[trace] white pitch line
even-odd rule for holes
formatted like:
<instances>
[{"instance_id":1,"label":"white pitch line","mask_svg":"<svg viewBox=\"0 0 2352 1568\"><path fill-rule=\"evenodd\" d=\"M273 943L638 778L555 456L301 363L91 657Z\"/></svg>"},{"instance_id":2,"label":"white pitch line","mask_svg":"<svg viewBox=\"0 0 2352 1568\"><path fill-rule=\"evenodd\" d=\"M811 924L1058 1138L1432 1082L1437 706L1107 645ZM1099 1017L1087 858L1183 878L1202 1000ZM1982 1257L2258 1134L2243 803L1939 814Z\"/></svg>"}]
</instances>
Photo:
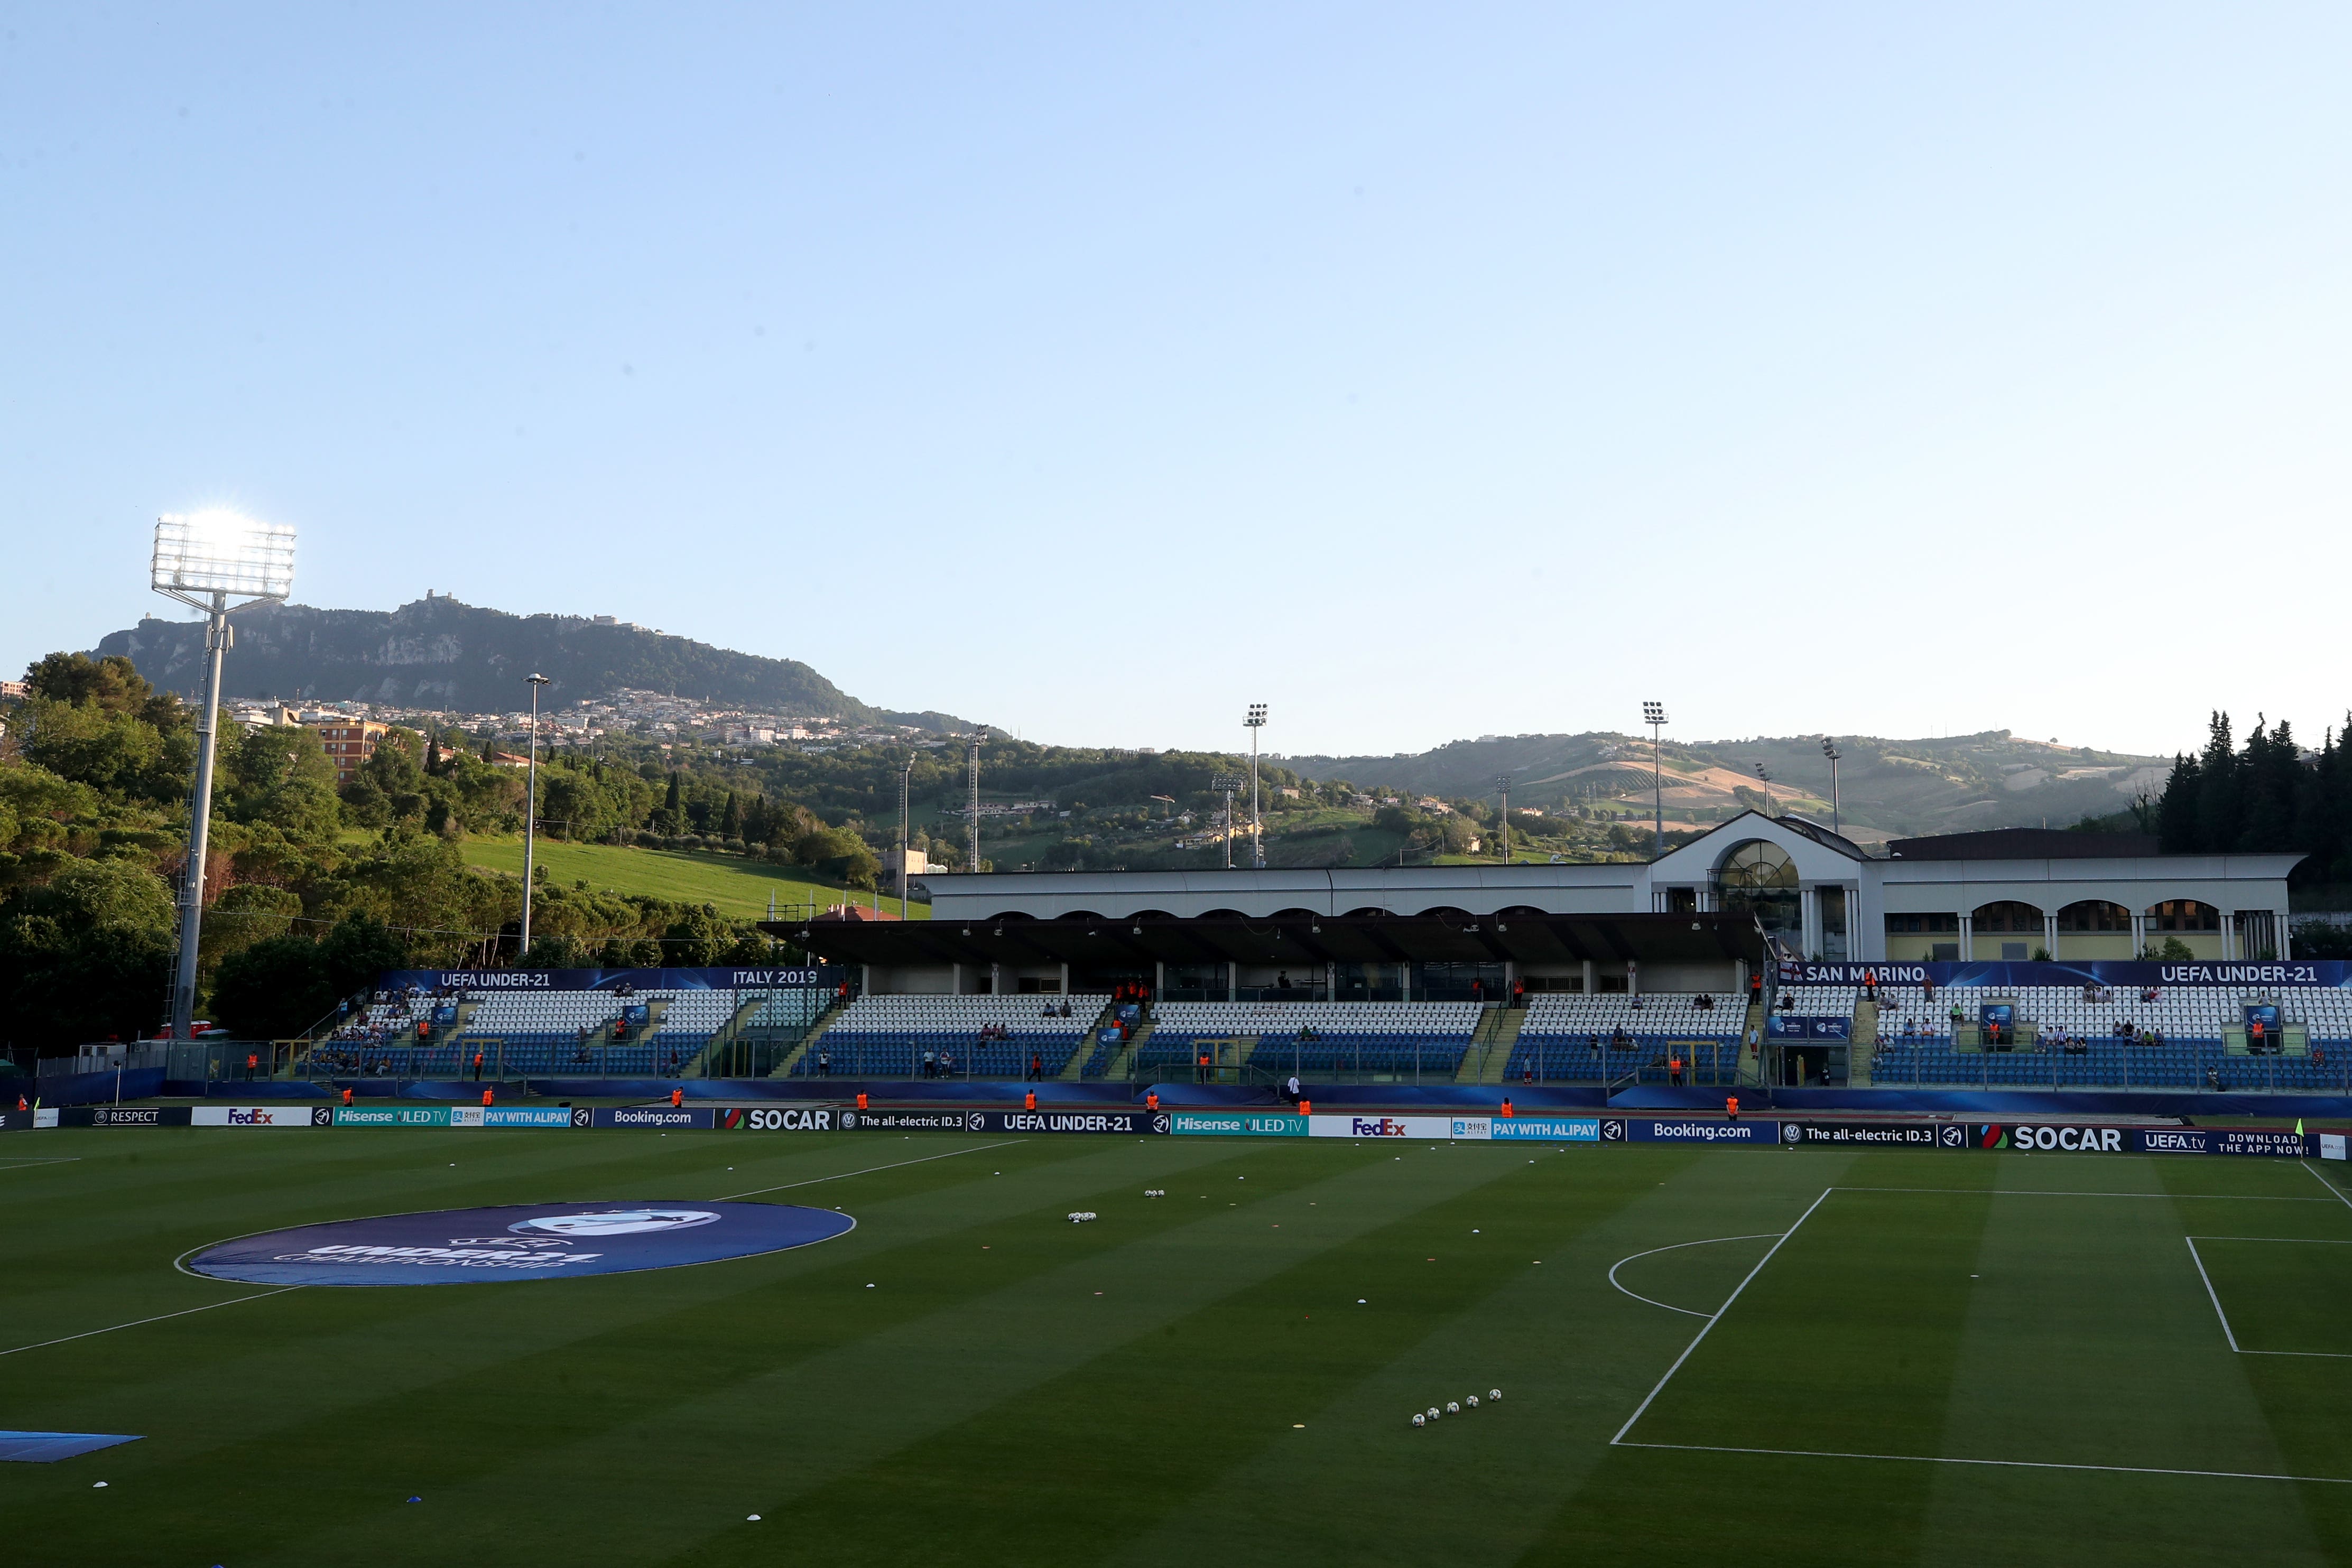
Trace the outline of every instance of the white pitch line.
<instances>
[{"instance_id":1,"label":"white pitch line","mask_svg":"<svg viewBox=\"0 0 2352 1568\"><path fill-rule=\"evenodd\" d=\"M2352 1485L2352 1478L2331 1478L2259 1472L2242 1472L2167 1468L1865 1453L1643 1442L1623 1442L1619 1446L1684 1451L1702 1451L1769 1456L1826 1458L2004 1468L2029 1468L2079 1471Z\"/></svg>"},{"instance_id":2,"label":"white pitch line","mask_svg":"<svg viewBox=\"0 0 2352 1568\"><path fill-rule=\"evenodd\" d=\"M2051 1196L2154 1199L2263 1201L2321 1203L2326 1199L2270 1195L2221 1195L2037 1189L1897 1187L1841 1186L1833 1190L1852 1192L1920 1193L1997 1196Z\"/></svg>"},{"instance_id":3,"label":"white pitch line","mask_svg":"<svg viewBox=\"0 0 2352 1568\"><path fill-rule=\"evenodd\" d=\"M292 1285L147 1318L0 1351L0 1355L9 1355L71 1342L226 1306L263 1298L306 1287Z\"/></svg>"},{"instance_id":4,"label":"white pitch line","mask_svg":"<svg viewBox=\"0 0 2352 1568\"><path fill-rule=\"evenodd\" d=\"M2305 1161L2304 1167L2333 1196L2348 1207L2352 1207L2352 1197L2347 1197L2337 1184L2324 1176L2315 1164Z\"/></svg>"},{"instance_id":5,"label":"white pitch line","mask_svg":"<svg viewBox=\"0 0 2352 1568\"><path fill-rule=\"evenodd\" d=\"M1016 1145L1029 1140L1016 1139L973 1147L825 1176L809 1179L730 1195L711 1201L725 1201L771 1192L824 1183L904 1166Z\"/></svg>"},{"instance_id":6,"label":"white pitch line","mask_svg":"<svg viewBox=\"0 0 2352 1568\"><path fill-rule=\"evenodd\" d=\"M1666 1310L1706 1318L1717 1315L1675 1306L1643 1296L1623 1286L1617 1279L1617 1271L1624 1263L1666 1251L1704 1245L1778 1236L1784 1233L1758 1233L1753 1235L1703 1239L1674 1244L1631 1255L1619 1260L1608 1271L1608 1281L1632 1299Z\"/></svg>"},{"instance_id":7,"label":"white pitch line","mask_svg":"<svg viewBox=\"0 0 2352 1568\"><path fill-rule=\"evenodd\" d=\"M62 1163L79 1163L82 1156L55 1156L5 1163L0 1163L0 1170L22 1168L35 1168Z\"/></svg>"},{"instance_id":8,"label":"white pitch line","mask_svg":"<svg viewBox=\"0 0 2352 1568\"><path fill-rule=\"evenodd\" d=\"M1622 1443L1625 1434L1639 1420L1661 1391L1716 1325L1746 1288L1770 1260L1783 1244L1836 1188L1827 1186L1763 1256L1675 1361L1610 1442L1612 1446Z\"/></svg>"},{"instance_id":9,"label":"white pitch line","mask_svg":"<svg viewBox=\"0 0 2352 1568\"><path fill-rule=\"evenodd\" d=\"M2204 1266L2196 1245L2196 1238L2184 1238L2225 1334L2225 1339L2232 1352L2242 1354L2215 1289Z\"/></svg>"}]
</instances>

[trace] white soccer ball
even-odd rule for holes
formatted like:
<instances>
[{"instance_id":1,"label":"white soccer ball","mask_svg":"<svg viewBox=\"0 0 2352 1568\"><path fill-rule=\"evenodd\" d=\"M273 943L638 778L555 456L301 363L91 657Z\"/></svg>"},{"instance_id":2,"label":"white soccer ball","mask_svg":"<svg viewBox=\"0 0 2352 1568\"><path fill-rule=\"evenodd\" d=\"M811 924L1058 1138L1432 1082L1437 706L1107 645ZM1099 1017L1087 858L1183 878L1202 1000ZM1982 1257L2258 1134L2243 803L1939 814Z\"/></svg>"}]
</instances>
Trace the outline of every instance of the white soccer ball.
<instances>
[{"instance_id":1,"label":"white soccer ball","mask_svg":"<svg viewBox=\"0 0 2352 1568\"><path fill-rule=\"evenodd\" d=\"M1416 1412L1412 1417L1412 1425L1415 1427L1422 1427L1425 1426L1427 1418L1423 1414Z\"/></svg>"},{"instance_id":2,"label":"white soccer ball","mask_svg":"<svg viewBox=\"0 0 2352 1568\"><path fill-rule=\"evenodd\" d=\"M1460 1414L1461 1407L1457 1402L1449 1402L1445 1407L1448 1414Z\"/></svg>"},{"instance_id":3,"label":"white soccer ball","mask_svg":"<svg viewBox=\"0 0 2352 1568\"><path fill-rule=\"evenodd\" d=\"M1498 1401L1503 1397L1500 1388L1492 1388L1488 1396L1489 1402Z\"/></svg>"},{"instance_id":4,"label":"white soccer ball","mask_svg":"<svg viewBox=\"0 0 2352 1568\"><path fill-rule=\"evenodd\" d=\"M1478 1396L1474 1395L1466 1397L1465 1404L1467 1407L1475 1409L1480 1402Z\"/></svg>"},{"instance_id":5,"label":"white soccer ball","mask_svg":"<svg viewBox=\"0 0 2352 1568\"><path fill-rule=\"evenodd\" d=\"M1428 1419L1433 1420L1438 1419L1443 1414L1437 1406L1430 1406L1426 1413Z\"/></svg>"}]
</instances>

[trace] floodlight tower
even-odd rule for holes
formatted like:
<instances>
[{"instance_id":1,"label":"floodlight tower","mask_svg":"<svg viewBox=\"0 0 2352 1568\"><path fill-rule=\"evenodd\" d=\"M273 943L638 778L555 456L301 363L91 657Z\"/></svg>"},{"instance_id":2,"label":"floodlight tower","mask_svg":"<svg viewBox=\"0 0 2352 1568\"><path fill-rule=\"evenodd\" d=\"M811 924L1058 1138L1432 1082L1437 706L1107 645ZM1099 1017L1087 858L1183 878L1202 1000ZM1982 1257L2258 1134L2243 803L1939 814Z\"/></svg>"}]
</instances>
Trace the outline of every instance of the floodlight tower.
<instances>
[{"instance_id":1,"label":"floodlight tower","mask_svg":"<svg viewBox=\"0 0 2352 1568\"><path fill-rule=\"evenodd\" d=\"M536 746L540 690L551 679L535 672L524 677L530 689L530 724L527 742L528 772L527 779L525 858L520 938L520 954L528 954L531 944L531 914L534 864L536 786Z\"/></svg>"},{"instance_id":2,"label":"floodlight tower","mask_svg":"<svg viewBox=\"0 0 2352 1568\"><path fill-rule=\"evenodd\" d=\"M1502 859L1507 864L1511 860L1509 838L1510 820L1509 790L1510 778L1507 772L1496 776L1496 784L1501 795L1501 831Z\"/></svg>"},{"instance_id":3,"label":"floodlight tower","mask_svg":"<svg viewBox=\"0 0 2352 1568\"><path fill-rule=\"evenodd\" d=\"M179 956L173 982L171 1032L174 1040L191 1040L216 741L216 717L221 696L224 655L234 641L227 617L233 609L258 602L283 602L291 591L295 535L292 528L259 522L216 507L190 514L163 515L155 525L150 583L155 591L206 614L207 674L204 705L197 716L199 747L181 897Z\"/></svg>"},{"instance_id":4,"label":"floodlight tower","mask_svg":"<svg viewBox=\"0 0 2352 1568\"><path fill-rule=\"evenodd\" d=\"M1234 831L1234 796L1246 781L1235 775L1218 775L1212 779L1210 788L1223 794L1224 803L1223 823L1223 869L1232 869L1232 841Z\"/></svg>"},{"instance_id":5,"label":"floodlight tower","mask_svg":"<svg viewBox=\"0 0 2352 1568\"><path fill-rule=\"evenodd\" d=\"M908 916L910 866L910 798L911 773L916 758L912 750L902 766L901 774L900 897L902 920Z\"/></svg>"},{"instance_id":6,"label":"floodlight tower","mask_svg":"<svg viewBox=\"0 0 2352 1568\"><path fill-rule=\"evenodd\" d=\"M1842 753L1835 745L1833 738L1824 737L1822 743L1822 750L1830 764L1832 788L1832 831L1842 833L1837 763L1841 760Z\"/></svg>"},{"instance_id":7,"label":"floodlight tower","mask_svg":"<svg viewBox=\"0 0 2352 1568\"><path fill-rule=\"evenodd\" d=\"M1263 869L1265 864L1262 840L1262 823L1260 811L1259 765L1258 756L1259 732L1266 724L1267 704L1251 704L1244 723L1250 732L1252 747L1250 785L1253 819L1253 869Z\"/></svg>"},{"instance_id":8,"label":"floodlight tower","mask_svg":"<svg viewBox=\"0 0 2352 1568\"><path fill-rule=\"evenodd\" d=\"M1663 856L1662 759L1660 747L1660 731L1668 719L1662 704L1655 701L1644 701L1643 706L1643 722L1653 729L1654 773L1654 860Z\"/></svg>"},{"instance_id":9,"label":"floodlight tower","mask_svg":"<svg viewBox=\"0 0 2352 1568\"><path fill-rule=\"evenodd\" d=\"M1770 788L1770 775L1763 762L1759 761L1754 764L1754 774L1763 783L1764 813L1769 820L1772 814L1772 806Z\"/></svg>"},{"instance_id":10,"label":"floodlight tower","mask_svg":"<svg viewBox=\"0 0 2352 1568\"><path fill-rule=\"evenodd\" d=\"M981 869L980 842L980 792L979 789L981 734L976 730L968 738L968 845L970 872L976 874Z\"/></svg>"}]
</instances>

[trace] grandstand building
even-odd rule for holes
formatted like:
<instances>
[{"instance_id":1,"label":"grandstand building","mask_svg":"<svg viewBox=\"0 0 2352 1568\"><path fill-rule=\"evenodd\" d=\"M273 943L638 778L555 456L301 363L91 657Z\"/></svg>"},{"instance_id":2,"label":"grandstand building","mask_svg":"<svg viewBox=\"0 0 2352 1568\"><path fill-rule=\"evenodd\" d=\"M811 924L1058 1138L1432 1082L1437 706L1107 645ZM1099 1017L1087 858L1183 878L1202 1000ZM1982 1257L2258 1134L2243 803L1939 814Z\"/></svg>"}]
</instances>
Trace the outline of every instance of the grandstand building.
<instances>
[{"instance_id":1,"label":"grandstand building","mask_svg":"<svg viewBox=\"0 0 2352 1568\"><path fill-rule=\"evenodd\" d=\"M820 946L832 960L864 967L866 994L992 994L1102 988L1138 978L1166 1000L1243 1001L1288 990L1334 1000L1447 999L1514 991L1738 992L1768 941L1790 956L1823 962L2130 959L2177 940L2196 961L2287 959L2287 877L2297 855L2164 855L2148 837L2016 829L1895 841L1879 856L1813 822L1749 812L1650 863L926 874L933 918L881 934L829 932Z\"/></svg>"}]
</instances>

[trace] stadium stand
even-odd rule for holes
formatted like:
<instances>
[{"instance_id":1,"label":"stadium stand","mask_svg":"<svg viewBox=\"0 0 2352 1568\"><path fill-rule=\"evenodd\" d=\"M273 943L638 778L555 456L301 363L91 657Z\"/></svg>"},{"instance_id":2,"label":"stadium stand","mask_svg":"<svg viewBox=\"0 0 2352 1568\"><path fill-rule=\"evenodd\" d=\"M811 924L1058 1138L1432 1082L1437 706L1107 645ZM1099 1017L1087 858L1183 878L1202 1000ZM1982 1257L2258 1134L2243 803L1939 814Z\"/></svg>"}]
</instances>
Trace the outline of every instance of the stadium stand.
<instances>
[{"instance_id":1,"label":"stadium stand","mask_svg":"<svg viewBox=\"0 0 2352 1568\"><path fill-rule=\"evenodd\" d=\"M1527 1015L1503 1074L1507 1080L1561 1080L1611 1082L1632 1076L1644 1082L1667 1082L1672 1046L1682 1046L1688 1082L1727 1082L1736 1072L1746 1009L1738 995L1727 992L1624 994L1539 993L1528 998Z\"/></svg>"},{"instance_id":2,"label":"stadium stand","mask_svg":"<svg viewBox=\"0 0 2352 1568\"><path fill-rule=\"evenodd\" d=\"M1456 1071L1479 1022L1481 1007L1474 1002L1180 1002L1161 1004L1154 1011L1152 1030L1133 1065L1139 1073L1173 1072L1189 1075L1195 1067L1200 1041L1255 1039L1242 1064L1272 1072L1355 1072L1450 1075Z\"/></svg>"},{"instance_id":3,"label":"stadium stand","mask_svg":"<svg viewBox=\"0 0 2352 1568\"><path fill-rule=\"evenodd\" d=\"M984 1076L1023 1076L1036 1058L1045 1077L1060 1073L1111 999L1107 993L1066 995L1043 993L1003 996L881 995L861 997L848 1004L794 1065L793 1075L921 1076L927 1051L937 1071ZM949 1059L945 1069L937 1067L942 1054Z\"/></svg>"}]
</instances>

